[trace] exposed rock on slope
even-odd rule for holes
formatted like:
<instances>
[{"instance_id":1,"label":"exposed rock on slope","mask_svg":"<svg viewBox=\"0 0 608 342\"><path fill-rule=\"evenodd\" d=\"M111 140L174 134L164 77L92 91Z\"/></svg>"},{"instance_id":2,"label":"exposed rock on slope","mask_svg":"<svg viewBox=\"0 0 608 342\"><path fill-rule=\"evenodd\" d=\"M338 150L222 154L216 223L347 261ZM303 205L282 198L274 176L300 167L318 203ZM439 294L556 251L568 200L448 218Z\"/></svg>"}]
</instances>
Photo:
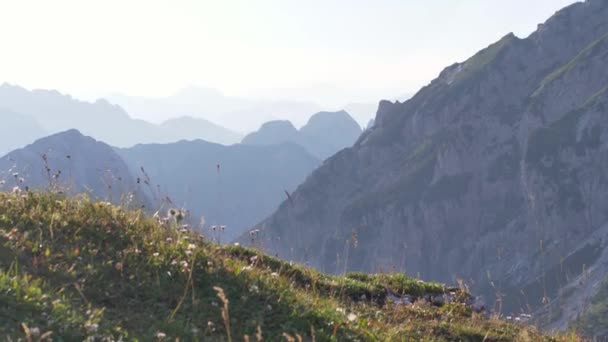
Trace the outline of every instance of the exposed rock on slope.
<instances>
[{"instance_id":1,"label":"exposed rock on slope","mask_svg":"<svg viewBox=\"0 0 608 342\"><path fill-rule=\"evenodd\" d=\"M278 211L260 224L262 244L267 250L282 257L308 263L328 272L350 270L373 271L395 268L427 279L449 282L461 277L476 290L492 299L500 293L502 312L529 311L559 297L559 290L595 263L604 245L600 240L581 245L608 219L608 32L608 1L589 0L564 8L526 39L520 39L510 34L464 62L450 66L411 99L402 103L380 102L374 126L363 134L354 146L331 157L281 205ZM606 275L606 266L599 265L593 269Z\"/></svg>"},{"instance_id":2,"label":"exposed rock on slope","mask_svg":"<svg viewBox=\"0 0 608 342\"><path fill-rule=\"evenodd\" d=\"M361 128L353 118L345 111L337 112L320 112L313 115L309 120L305 126L298 130L288 121L273 121L265 123L259 130L248 135L242 140L242 144L257 145L261 145L278 144L286 142L292 142L300 145L304 147L311 153L321 159L325 159L343 148L350 147L362 133Z\"/></svg>"}]
</instances>

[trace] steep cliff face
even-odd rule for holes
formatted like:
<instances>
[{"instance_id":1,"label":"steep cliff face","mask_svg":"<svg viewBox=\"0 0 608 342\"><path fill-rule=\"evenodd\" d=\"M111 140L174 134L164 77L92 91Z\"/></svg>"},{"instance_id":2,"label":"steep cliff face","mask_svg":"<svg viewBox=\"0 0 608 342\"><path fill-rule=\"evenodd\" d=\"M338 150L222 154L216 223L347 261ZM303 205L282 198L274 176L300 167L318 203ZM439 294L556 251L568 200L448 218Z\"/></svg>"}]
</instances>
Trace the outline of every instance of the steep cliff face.
<instances>
[{"instance_id":1,"label":"steep cliff face","mask_svg":"<svg viewBox=\"0 0 608 342\"><path fill-rule=\"evenodd\" d=\"M560 297L560 289L592 268L599 274L606 271L595 264L602 252L605 239L590 239L608 218L608 23L608 1L589 0L568 7L557 13L527 38L521 39L510 34L464 62L450 66L411 99L403 103L380 102L374 127L365 131L353 147L342 151L325 161L274 214L260 224L255 244L282 257L307 263L329 272L399 270L427 279L452 282L461 277L476 291L485 294L491 303L495 297L502 312L529 311Z\"/></svg>"}]
</instances>

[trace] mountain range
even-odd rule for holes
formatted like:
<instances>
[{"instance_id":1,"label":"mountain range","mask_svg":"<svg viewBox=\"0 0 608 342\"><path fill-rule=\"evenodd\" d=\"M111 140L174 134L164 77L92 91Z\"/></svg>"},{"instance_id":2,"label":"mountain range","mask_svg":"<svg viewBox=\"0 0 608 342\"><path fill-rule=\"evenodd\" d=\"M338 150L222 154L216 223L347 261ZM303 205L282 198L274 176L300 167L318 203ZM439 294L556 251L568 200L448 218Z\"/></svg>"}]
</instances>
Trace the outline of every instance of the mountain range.
<instances>
[{"instance_id":1,"label":"mountain range","mask_svg":"<svg viewBox=\"0 0 608 342\"><path fill-rule=\"evenodd\" d=\"M321 112L314 114L302 128L296 129L290 121L271 121L262 125L258 131L249 134L243 138L242 143L249 145L264 145L279 144L287 142L292 142L301 145L318 158L324 160L343 148L350 147L357 139L361 135L362 131L356 121L345 111L337 112Z\"/></svg>"},{"instance_id":2,"label":"mountain range","mask_svg":"<svg viewBox=\"0 0 608 342\"><path fill-rule=\"evenodd\" d=\"M519 312L532 313L541 325L561 329L581 321L585 313L597 315L583 329L598 337L607 336L608 326L601 318L608 306L600 288L608 273L608 115L608 1L588 0L560 10L526 39L509 34L465 61L448 67L434 80L406 102L381 101L373 126L366 130L354 145L329 158L268 218L254 227L260 230L256 245L280 257L308 264L332 273L355 271L375 272L393 270L415 274L427 280L454 282L461 278L473 292L483 294L491 307L505 314ZM243 243L252 243L247 233L238 240Z\"/></svg>"},{"instance_id":3,"label":"mountain range","mask_svg":"<svg viewBox=\"0 0 608 342\"><path fill-rule=\"evenodd\" d=\"M179 117L168 120L159 125L142 120L132 118L124 109L105 100L101 99L93 103L77 100L68 95L64 95L54 90L35 90L29 91L22 87L5 84L0 85L0 108L13 114L7 114L8 120L4 129L10 130L0 140L0 151L7 151L15 147L21 147L17 142L28 139L30 134L35 138L42 137L42 132L52 134L71 129L77 129L83 133L105 142L114 146L127 147L140 143L160 143L173 142L185 139L203 139L224 144L238 143L242 137L238 134L201 118ZM27 118L31 130L17 131L19 126L12 127L17 117Z\"/></svg>"},{"instance_id":4,"label":"mountain range","mask_svg":"<svg viewBox=\"0 0 608 342\"><path fill-rule=\"evenodd\" d=\"M237 132L252 132L268 121L285 120L292 122L297 128L304 125L309 118L310 114L324 110L334 110L338 108L334 105L326 108L311 101L251 99L225 95L214 88L194 87L187 87L170 96L162 98L151 98L113 94L106 96L109 101L119 105L135 117L142 118L149 118L156 122L161 122L177 115L205 118ZM377 107L377 103L351 102L340 107L350 113L355 120L361 125L365 124L372 117ZM405 98L410 97L406 95L399 98ZM293 94L295 99L297 94Z\"/></svg>"}]
</instances>

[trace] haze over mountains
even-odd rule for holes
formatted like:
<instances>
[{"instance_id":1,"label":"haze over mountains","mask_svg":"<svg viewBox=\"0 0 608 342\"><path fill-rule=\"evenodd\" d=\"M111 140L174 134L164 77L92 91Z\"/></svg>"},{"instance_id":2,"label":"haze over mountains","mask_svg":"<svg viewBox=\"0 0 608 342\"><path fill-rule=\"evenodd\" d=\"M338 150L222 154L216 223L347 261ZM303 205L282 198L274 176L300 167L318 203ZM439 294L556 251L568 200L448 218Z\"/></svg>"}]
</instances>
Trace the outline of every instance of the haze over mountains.
<instances>
[{"instance_id":1,"label":"haze over mountains","mask_svg":"<svg viewBox=\"0 0 608 342\"><path fill-rule=\"evenodd\" d=\"M419 275L425 279L448 282L464 279L476 293L484 293L491 306L498 295L502 313L547 311L539 322L564 329L582 313L579 308L606 302L606 298L593 298L607 275L608 245L608 179L608 133L608 1L588 0L562 9L525 40L510 34L464 62L451 65L410 100L403 102L381 102L373 127L364 132L353 147L342 151L325 161L280 207L278 211L255 227L261 229L258 245L281 257L309 264L329 272L396 270ZM586 329L599 336L605 336L607 327L601 325L600 313ZM594 307L595 312L605 312L605 306ZM246 235L239 241L248 242L250 236Z\"/></svg>"},{"instance_id":2,"label":"haze over mountains","mask_svg":"<svg viewBox=\"0 0 608 342\"><path fill-rule=\"evenodd\" d=\"M262 125L258 131L248 134L242 141L243 144L252 145L266 145L279 144L287 142L292 142L301 145L318 158L323 160L332 155L343 148L350 147L363 132L355 120L345 111L338 112L320 112L313 115L303 127L297 130L290 121L271 121Z\"/></svg>"},{"instance_id":3,"label":"haze over mountains","mask_svg":"<svg viewBox=\"0 0 608 342\"><path fill-rule=\"evenodd\" d=\"M194 119L185 117L172 119L160 125L153 124L143 120L133 119L125 110L102 99L92 103L78 100L53 90L35 90L29 91L21 87L4 83L0 87L0 107L15 113L27 116L32 119L46 132L50 134L74 128L85 134L115 146L127 147L138 143L155 142L172 142L184 139L195 139L204 137L208 140L220 143L229 144L238 142L242 136L203 119ZM6 151L8 147L0 145L0 150Z\"/></svg>"}]
</instances>

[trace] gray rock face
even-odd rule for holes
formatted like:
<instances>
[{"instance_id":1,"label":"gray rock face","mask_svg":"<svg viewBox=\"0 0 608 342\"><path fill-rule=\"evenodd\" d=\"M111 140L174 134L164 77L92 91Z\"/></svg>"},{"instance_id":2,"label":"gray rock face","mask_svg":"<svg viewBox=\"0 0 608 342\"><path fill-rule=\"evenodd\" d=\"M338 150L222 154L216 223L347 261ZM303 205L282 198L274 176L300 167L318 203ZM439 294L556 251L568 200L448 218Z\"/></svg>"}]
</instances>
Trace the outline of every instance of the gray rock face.
<instances>
[{"instance_id":1,"label":"gray rock face","mask_svg":"<svg viewBox=\"0 0 608 342\"><path fill-rule=\"evenodd\" d=\"M464 62L450 66L411 99L403 103L382 101L379 106L374 126L365 131L353 147L341 151L324 162L271 217L259 224L261 241L256 244L281 257L310 264L328 272L398 270L430 280L453 282L460 277L476 292L487 298L500 298L502 313L534 310L557 298L560 290L597 260L603 246L593 242L580 245L608 220L608 18L608 2L596 0L572 5L558 12L529 37L521 39L510 34ZM606 273L607 267L594 267L594 272Z\"/></svg>"},{"instance_id":2,"label":"gray rock face","mask_svg":"<svg viewBox=\"0 0 608 342\"><path fill-rule=\"evenodd\" d=\"M286 142L290 142L298 144L304 147L311 153L320 159L324 160L340 150L351 146L361 134L362 130L355 120L346 111L339 111L337 112L320 112L313 115L309 120L305 126L298 130L288 121L273 121L265 123L259 130L248 135L242 140L242 144L255 145L263 145L278 144Z\"/></svg>"}]
</instances>

